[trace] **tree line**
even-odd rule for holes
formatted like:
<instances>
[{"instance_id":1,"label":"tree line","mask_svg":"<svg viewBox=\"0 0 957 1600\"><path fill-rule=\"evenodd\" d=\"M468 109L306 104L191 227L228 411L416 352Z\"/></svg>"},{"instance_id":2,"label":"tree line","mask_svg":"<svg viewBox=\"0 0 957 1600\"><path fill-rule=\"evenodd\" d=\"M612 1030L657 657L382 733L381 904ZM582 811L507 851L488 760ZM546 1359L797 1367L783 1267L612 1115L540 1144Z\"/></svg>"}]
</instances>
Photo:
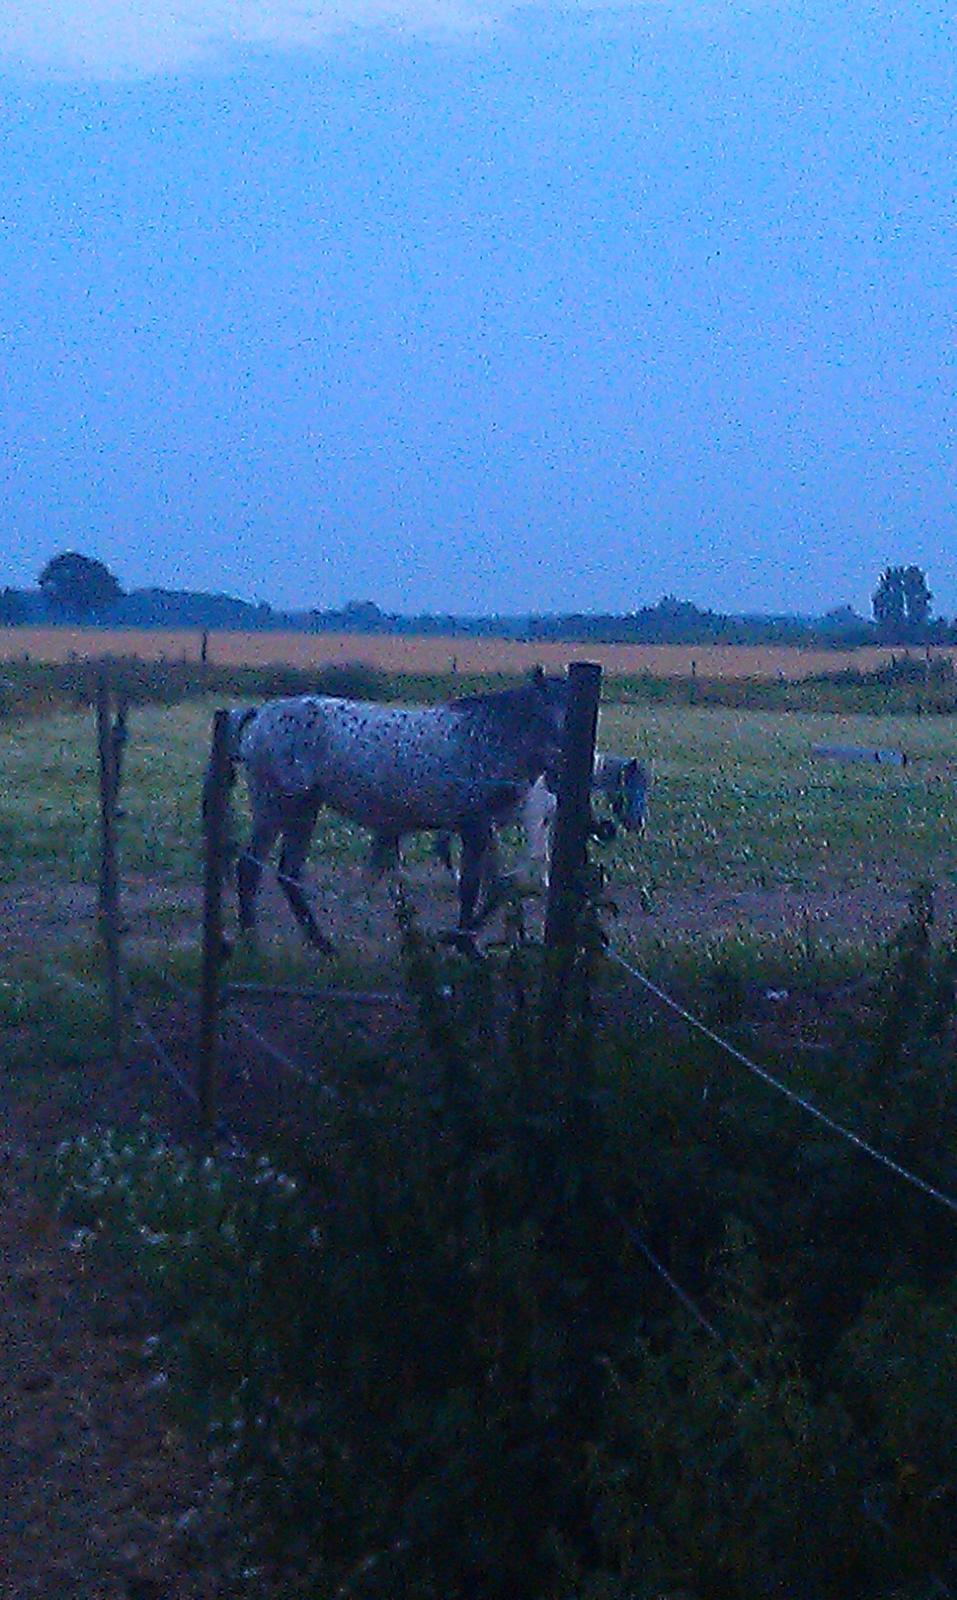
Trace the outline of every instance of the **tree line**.
<instances>
[{"instance_id":1,"label":"tree line","mask_svg":"<svg viewBox=\"0 0 957 1600\"><path fill-rule=\"evenodd\" d=\"M872 618L863 617L848 606L837 606L821 617L724 614L669 595L628 613L579 613L477 617L443 614L401 615L383 610L372 600L352 601L340 608L286 611L220 594L152 588L125 591L116 575L101 560L68 550L54 556L40 572L36 590L0 589L0 625L63 623L125 627L197 628L250 631L279 630L314 632L399 633L412 635L495 636L540 640L591 640L598 642L761 645L780 644L850 647L878 642L893 644L957 643L957 621L933 617L933 597L924 571L916 564L888 566L879 575L872 597Z\"/></svg>"}]
</instances>

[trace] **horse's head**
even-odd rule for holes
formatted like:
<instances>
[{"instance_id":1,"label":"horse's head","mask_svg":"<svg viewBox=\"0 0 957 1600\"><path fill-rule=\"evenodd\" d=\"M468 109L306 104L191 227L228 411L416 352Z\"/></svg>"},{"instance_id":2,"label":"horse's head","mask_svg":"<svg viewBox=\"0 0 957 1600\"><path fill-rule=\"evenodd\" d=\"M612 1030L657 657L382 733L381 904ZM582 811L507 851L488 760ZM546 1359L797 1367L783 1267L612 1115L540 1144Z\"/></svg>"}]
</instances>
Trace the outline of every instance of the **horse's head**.
<instances>
[{"instance_id":1,"label":"horse's head","mask_svg":"<svg viewBox=\"0 0 957 1600\"><path fill-rule=\"evenodd\" d=\"M530 684L533 699L539 714L544 716L560 738L563 732L565 718L569 697L569 679L563 675L547 675L540 666L535 668L531 675Z\"/></svg>"}]
</instances>

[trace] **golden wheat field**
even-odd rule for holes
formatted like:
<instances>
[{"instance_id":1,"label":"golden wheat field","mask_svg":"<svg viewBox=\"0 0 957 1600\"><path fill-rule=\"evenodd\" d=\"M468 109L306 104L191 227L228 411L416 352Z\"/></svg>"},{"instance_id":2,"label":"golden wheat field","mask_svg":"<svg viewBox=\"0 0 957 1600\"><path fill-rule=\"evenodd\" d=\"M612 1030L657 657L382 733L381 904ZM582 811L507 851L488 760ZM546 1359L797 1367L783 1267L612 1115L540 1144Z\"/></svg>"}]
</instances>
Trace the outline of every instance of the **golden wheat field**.
<instances>
[{"instance_id":1,"label":"golden wheat field","mask_svg":"<svg viewBox=\"0 0 957 1600\"><path fill-rule=\"evenodd\" d=\"M598 660L607 674L682 677L694 673L703 678L797 679L847 668L870 670L888 660L894 652L887 648L862 648L854 651L742 646L664 646L555 641L530 642L491 638L420 637L342 633L315 634L276 632L210 632L208 661L225 665L288 665L305 668L359 662L394 672L440 673L455 669L463 673L520 672L538 663L555 670L574 660ZM41 662L61 662L109 656L132 656L145 660L198 661L203 635L197 630L67 628L0 628L0 660L25 659ZM933 654L957 656L957 650L935 650Z\"/></svg>"}]
</instances>

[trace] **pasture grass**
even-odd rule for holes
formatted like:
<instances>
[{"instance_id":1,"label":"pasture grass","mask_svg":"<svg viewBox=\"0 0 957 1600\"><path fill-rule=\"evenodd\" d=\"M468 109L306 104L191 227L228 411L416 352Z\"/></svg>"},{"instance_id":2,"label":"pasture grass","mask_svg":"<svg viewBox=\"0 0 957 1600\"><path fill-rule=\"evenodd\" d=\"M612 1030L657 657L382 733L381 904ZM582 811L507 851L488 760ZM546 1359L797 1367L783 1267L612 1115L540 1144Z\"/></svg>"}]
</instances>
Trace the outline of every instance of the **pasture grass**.
<instances>
[{"instance_id":1,"label":"pasture grass","mask_svg":"<svg viewBox=\"0 0 957 1600\"><path fill-rule=\"evenodd\" d=\"M957 820L957 772L951 724L922 718L838 717L715 709L612 707L603 710L599 740L605 749L640 752L654 764L649 830L640 842L621 836L607 856L611 883L642 882L656 899L676 890L786 889L801 892L822 889L849 892L884 882L904 885L928 877L947 883L957 882L957 865L951 845ZM909 754L907 767L846 764L813 756L817 744L901 748Z\"/></svg>"},{"instance_id":2,"label":"pasture grass","mask_svg":"<svg viewBox=\"0 0 957 1600\"><path fill-rule=\"evenodd\" d=\"M931 878L945 887L957 883L952 841L957 833L957 767L951 722L943 719L847 717L611 704L602 709L599 742L607 750L639 753L654 766L649 829L642 840L620 836L602 856L612 887L632 886L657 905L676 892L774 888L799 894L820 889L846 893ZM98 795L93 720L89 714L61 714L48 719L4 726L0 739L0 880L10 884L46 878L69 883L95 883L98 859ZM166 707L144 706L131 711L122 796L121 848L124 877L180 886L201 883L201 793L213 705L208 701ZM369 853L367 832L327 813L318 825L311 863L317 879L334 883L330 863L362 864ZM845 764L813 757L814 744L903 748L910 758L907 767ZM428 841L410 839L406 858L416 867L428 859ZM244 805L241 782L234 793L240 818Z\"/></svg>"},{"instance_id":3,"label":"pasture grass","mask_svg":"<svg viewBox=\"0 0 957 1600\"><path fill-rule=\"evenodd\" d=\"M108 1060L105 998L95 952L82 945L57 951L55 960L34 956L7 961L0 987L0 1054L8 1081L17 1081L23 1091L62 1095L65 1088L77 1088L87 1071L98 1071Z\"/></svg>"}]
</instances>

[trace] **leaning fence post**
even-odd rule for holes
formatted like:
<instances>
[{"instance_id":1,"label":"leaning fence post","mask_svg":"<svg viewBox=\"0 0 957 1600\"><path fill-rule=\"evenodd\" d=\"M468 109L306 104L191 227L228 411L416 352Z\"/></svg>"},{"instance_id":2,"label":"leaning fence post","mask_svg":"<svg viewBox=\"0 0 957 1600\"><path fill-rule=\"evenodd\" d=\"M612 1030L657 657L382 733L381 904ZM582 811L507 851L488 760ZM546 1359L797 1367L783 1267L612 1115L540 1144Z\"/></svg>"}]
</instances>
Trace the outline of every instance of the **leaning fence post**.
<instances>
[{"instance_id":1,"label":"leaning fence post","mask_svg":"<svg viewBox=\"0 0 957 1600\"><path fill-rule=\"evenodd\" d=\"M100 803L100 866L98 912L99 929L105 953L111 1053L114 1067L120 1066L123 1048L122 988L119 880L117 857L117 802L120 778L120 741L111 720L112 697L108 674L102 670L97 679L96 705ZM125 713L122 731L125 737Z\"/></svg>"},{"instance_id":2,"label":"leaning fence post","mask_svg":"<svg viewBox=\"0 0 957 1600\"><path fill-rule=\"evenodd\" d=\"M223 925L222 904L227 842L227 814L230 768L228 741L229 713L219 709L214 716L211 754L204 794L204 910L198 1058L198 1097L203 1128L208 1132L213 1127L220 1002L220 974L223 957Z\"/></svg>"}]
</instances>

